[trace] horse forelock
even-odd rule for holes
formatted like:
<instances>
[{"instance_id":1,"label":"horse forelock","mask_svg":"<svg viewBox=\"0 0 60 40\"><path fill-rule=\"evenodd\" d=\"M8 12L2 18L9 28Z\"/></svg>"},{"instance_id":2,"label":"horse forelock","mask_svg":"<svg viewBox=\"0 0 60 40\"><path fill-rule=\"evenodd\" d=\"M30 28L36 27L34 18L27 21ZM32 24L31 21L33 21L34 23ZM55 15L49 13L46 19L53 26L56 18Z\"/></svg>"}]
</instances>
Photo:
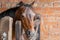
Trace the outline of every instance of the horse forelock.
<instances>
[{"instance_id":1,"label":"horse forelock","mask_svg":"<svg viewBox=\"0 0 60 40\"><path fill-rule=\"evenodd\" d=\"M24 17L28 17L28 19L31 18L34 16L35 16L35 14L31 8L27 7L26 6L25 12L22 14ZM30 20L31 20L32 19L30 19Z\"/></svg>"}]
</instances>

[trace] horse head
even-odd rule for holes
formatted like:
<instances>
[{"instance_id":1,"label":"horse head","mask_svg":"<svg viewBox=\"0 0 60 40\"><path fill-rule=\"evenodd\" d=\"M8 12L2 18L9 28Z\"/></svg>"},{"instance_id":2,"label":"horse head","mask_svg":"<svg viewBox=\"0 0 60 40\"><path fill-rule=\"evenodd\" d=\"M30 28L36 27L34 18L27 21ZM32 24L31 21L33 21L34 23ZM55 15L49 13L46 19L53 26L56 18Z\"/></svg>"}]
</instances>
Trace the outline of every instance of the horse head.
<instances>
[{"instance_id":1,"label":"horse head","mask_svg":"<svg viewBox=\"0 0 60 40\"><path fill-rule=\"evenodd\" d=\"M30 4L26 4L21 1L18 5L20 5L20 6L16 12L16 15L20 17L16 17L21 19L25 29L27 30L30 29L31 30L32 29L33 19L35 14L32 9L32 5L35 3L33 2ZM19 16L19 14L20 14L20 15Z\"/></svg>"},{"instance_id":2,"label":"horse head","mask_svg":"<svg viewBox=\"0 0 60 40\"><path fill-rule=\"evenodd\" d=\"M31 31L33 34L35 32L34 25L34 21L36 17L35 18L36 14L33 10L33 7L32 7L35 1L31 2L33 3L27 4L26 4L21 1L18 5L20 6L16 12L16 16L17 14L16 18L19 20L21 20L22 26L22 27L28 36L29 34L30 36Z\"/></svg>"}]
</instances>

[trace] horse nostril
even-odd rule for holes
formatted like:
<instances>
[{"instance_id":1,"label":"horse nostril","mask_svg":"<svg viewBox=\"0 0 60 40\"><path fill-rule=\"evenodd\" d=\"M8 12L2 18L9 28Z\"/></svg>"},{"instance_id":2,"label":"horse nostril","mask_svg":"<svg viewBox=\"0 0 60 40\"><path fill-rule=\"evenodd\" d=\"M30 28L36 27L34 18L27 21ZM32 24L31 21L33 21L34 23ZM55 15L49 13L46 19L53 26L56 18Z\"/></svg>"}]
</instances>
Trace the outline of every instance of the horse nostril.
<instances>
[{"instance_id":1,"label":"horse nostril","mask_svg":"<svg viewBox=\"0 0 60 40\"><path fill-rule=\"evenodd\" d=\"M30 31L28 29L27 34L30 35Z\"/></svg>"},{"instance_id":2,"label":"horse nostril","mask_svg":"<svg viewBox=\"0 0 60 40\"><path fill-rule=\"evenodd\" d=\"M28 30L27 29L26 33L29 37L30 35L30 31Z\"/></svg>"}]
</instances>

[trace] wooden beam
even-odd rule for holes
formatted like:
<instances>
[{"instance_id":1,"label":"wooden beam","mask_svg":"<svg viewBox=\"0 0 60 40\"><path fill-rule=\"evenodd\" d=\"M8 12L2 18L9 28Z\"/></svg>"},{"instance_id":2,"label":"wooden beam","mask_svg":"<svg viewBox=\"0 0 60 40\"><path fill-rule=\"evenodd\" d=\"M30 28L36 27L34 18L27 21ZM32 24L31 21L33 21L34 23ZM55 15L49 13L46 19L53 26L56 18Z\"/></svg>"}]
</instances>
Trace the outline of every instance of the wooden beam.
<instances>
[{"instance_id":1,"label":"wooden beam","mask_svg":"<svg viewBox=\"0 0 60 40\"><path fill-rule=\"evenodd\" d=\"M9 27L8 36L8 40L12 40L12 25L13 19L9 17Z\"/></svg>"}]
</instances>

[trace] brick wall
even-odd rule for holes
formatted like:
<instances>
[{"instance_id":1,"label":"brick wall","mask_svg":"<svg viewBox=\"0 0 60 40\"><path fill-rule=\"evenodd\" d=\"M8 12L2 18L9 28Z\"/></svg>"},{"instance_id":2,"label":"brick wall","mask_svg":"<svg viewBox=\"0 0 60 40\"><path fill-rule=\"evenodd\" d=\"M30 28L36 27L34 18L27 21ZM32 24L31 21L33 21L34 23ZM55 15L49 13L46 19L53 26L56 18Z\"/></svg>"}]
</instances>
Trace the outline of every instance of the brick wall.
<instances>
[{"instance_id":1,"label":"brick wall","mask_svg":"<svg viewBox=\"0 0 60 40\"><path fill-rule=\"evenodd\" d=\"M34 8L34 10L36 13L39 13L41 15L41 26L40 26L40 33L41 35L40 35L41 37L40 38L41 40L60 40L60 0L36 0L37 4L38 4L38 6ZM1 12L9 8L14 7L16 5L16 3L18 3L19 1L21 1L21 0L0 0L0 12ZM31 2L33 0L29 1L29 0L24 0L24 2L28 3ZM22 0L23 1L23 0Z\"/></svg>"}]
</instances>

